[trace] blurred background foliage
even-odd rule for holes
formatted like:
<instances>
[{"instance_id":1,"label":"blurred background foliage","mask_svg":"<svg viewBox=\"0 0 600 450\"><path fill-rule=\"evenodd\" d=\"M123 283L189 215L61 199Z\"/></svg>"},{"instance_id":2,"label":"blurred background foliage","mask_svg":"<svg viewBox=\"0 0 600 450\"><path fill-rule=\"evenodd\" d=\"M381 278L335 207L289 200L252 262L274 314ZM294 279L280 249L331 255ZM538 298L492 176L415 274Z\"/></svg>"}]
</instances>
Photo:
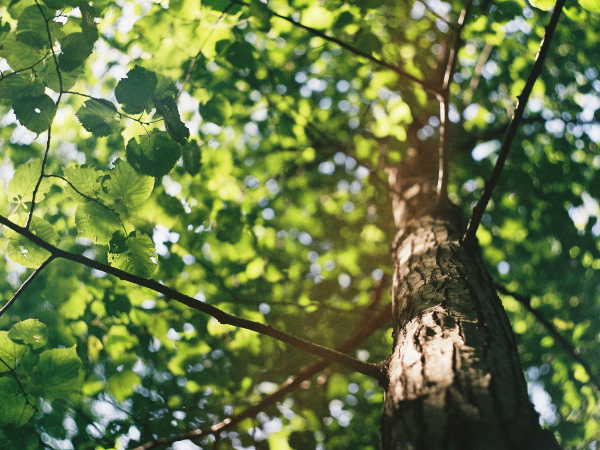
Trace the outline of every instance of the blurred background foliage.
<instances>
[{"instance_id":1,"label":"blurred background foliage","mask_svg":"<svg viewBox=\"0 0 600 450\"><path fill-rule=\"evenodd\" d=\"M395 230L384 166L401 161L414 138L423 146L437 146L440 125L437 99L393 70L363 56L387 62L435 87L441 85L440 76L464 3L435 0L398 2L375 0L328 1L126 0L70 1L50 0L43 2L56 18L51 32L73 37L74 51L63 38L62 89L116 102L115 87L136 65L172 80L177 107L191 135L172 171L156 177L150 199L121 213L125 231L151 236L156 252L153 279L235 315L269 324L332 349L348 339L370 311L371 293L380 290L380 307L389 302L390 246ZM76 375L68 372L72 393L31 391L30 403L0 405L1 448L130 449L156 438L169 437L217 423L252 406L316 358L255 333L220 325L216 320L149 291L59 259L48 266L0 320L0 329L8 331L20 322L47 329L47 339L38 347L29 343L31 356L54 349L75 352L82 363ZM600 373L600 247L599 58L600 26L593 2L571 2L565 8L545 68L536 84L504 172L478 233L491 276L508 289L531 297L531 306L553 324L590 366L597 379ZM449 146L452 153L450 193L468 216L493 166L501 140L535 56L552 6L542 2L473 0L451 88ZM383 393L374 380L333 365L278 402L226 432L172 445L175 450L203 448L310 449L377 449ZM600 397L590 375L517 300L502 296L514 330L533 403L565 449L595 449L600 435ZM48 132L37 134L16 119L23 101L7 74L44 60L27 71L27 88L57 100L60 89L48 43L25 24L34 0L0 1L0 172L6 192L17 167L43 155ZM75 164L108 171L117 158L125 159L127 142L156 128L165 130L155 111L110 120L106 138L90 133L75 114L89 98L63 91L53 122L47 173L63 175ZM53 177L35 213L53 226L63 249L107 262L109 248L77 235L76 203L61 179ZM388 323L351 353L360 359L377 363L391 352L391 327ZM0 303L5 304L32 271L4 257L0 261ZM28 213L29 204L1 194L2 215ZM97 39L86 45L85 19L96 17ZM0 369L5 391L20 395L8 371ZM27 388L37 381L23 362L19 376Z\"/></svg>"}]
</instances>

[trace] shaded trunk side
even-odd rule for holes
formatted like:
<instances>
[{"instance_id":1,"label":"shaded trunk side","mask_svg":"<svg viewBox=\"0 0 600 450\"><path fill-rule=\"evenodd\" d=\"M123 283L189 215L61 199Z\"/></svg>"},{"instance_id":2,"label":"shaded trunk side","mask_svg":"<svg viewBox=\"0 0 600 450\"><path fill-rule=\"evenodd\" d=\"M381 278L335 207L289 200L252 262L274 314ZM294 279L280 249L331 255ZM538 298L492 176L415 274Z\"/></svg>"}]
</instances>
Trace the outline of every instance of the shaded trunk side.
<instances>
[{"instance_id":1,"label":"shaded trunk side","mask_svg":"<svg viewBox=\"0 0 600 450\"><path fill-rule=\"evenodd\" d=\"M463 229L460 210L447 206L403 223L393 254L395 265L392 291L394 330L394 349L389 361L389 384L386 388L381 436L383 450L426 449L486 449L553 449L558 447L552 434L540 428L538 416L530 402L511 326L484 265L479 248L465 249L459 242Z\"/></svg>"}]
</instances>

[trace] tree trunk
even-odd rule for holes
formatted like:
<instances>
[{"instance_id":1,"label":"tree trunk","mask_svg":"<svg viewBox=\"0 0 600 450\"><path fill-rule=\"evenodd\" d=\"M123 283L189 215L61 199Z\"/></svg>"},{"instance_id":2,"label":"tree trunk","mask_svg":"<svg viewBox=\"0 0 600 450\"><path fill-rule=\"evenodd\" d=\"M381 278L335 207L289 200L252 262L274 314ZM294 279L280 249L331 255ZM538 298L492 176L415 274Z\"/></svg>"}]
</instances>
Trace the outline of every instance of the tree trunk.
<instances>
[{"instance_id":1,"label":"tree trunk","mask_svg":"<svg viewBox=\"0 0 600 450\"><path fill-rule=\"evenodd\" d=\"M529 401L513 333L506 314L494 288L493 282L486 270L478 247L466 248L459 243L464 228L459 209L447 204L420 215L398 217L401 227L393 252L395 267L392 291L394 330L394 346L388 369L389 384L386 388L381 436L383 450L434 449L486 450L503 449L553 449L558 447L552 434L541 429L537 413ZM429 204L435 203L429 195Z\"/></svg>"}]
</instances>

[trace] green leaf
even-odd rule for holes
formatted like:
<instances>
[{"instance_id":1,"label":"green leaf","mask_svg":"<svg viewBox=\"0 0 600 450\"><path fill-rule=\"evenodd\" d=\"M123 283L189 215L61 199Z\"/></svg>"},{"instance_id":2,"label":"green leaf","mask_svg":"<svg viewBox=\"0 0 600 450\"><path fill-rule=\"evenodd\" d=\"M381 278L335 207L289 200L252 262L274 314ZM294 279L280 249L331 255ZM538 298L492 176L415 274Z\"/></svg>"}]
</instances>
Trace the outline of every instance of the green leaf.
<instances>
[{"instance_id":1,"label":"green leaf","mask_svg":"<svg viewBox=\"0 0 600 450\"><path fill-rule=\"evenodd\" d=\"M253 55L254 48L249 42L238 42L236 41L229 46L225 54L225 59L235 67L242 69L250 69L256 66L256 61Z\"/></svg>"},{"instance_id":2,"label":"green leaf","mask_svg":"<svg viewBox=\"0 0 600 450\"><path fill-rule=\"evenodd\" d=\"M344 27L354 22L355 19L353 14L351 12L347 11L342 11L344 12L340 13L335 22L333 26L334 29L339 29Z\"/></svg>"},{"instance_id":3,"label":"green leaf","mask_svg":"<svg viewBox=\"0 0 600 450\"><path fill-rule=\"evenodd\" d=\"M40 178L43 163L42 159L38 158L28 163L20 165L16 170L13 177L9 182L8 187L8 200L15 203L20 203L31 202L33 198L33 193ZM48 178L43 177L36 193L36 202L41 202L44 198L46 193L50 190L51 184Z\"/></svg>"},{"instance_id":4,"label":"green leaf","mask_svg":"<svg viewBox=\"0 0 600 450\"><path fill-rule=\"evenodd\" d=\"M153 274L156 268L156 264L152 260L155 256L155 247L150 237L144 234L138 235L134 232L128 236L126 242L127 248L124 252L108 254L108 261L112 266L141 277L147 278ZM119 250L123 248L122 245Z\"/></svg>"},{"instance_id":5,"label":"green leaf","mask_svg":"<svg viewBox=\"0 0 600 450\"><path fill-rule=\"evenodd\" d=\"M158 113L164 117L166 130L170 137L177 142L181 144L185 144L189 135L189 130L182 121L180 117L177 105L174 98L170 97L165 97L162 99L154 98L154 104Z\"/></svg>"},{"instance_id":6,"label":"green leaf","mask_svg":"<svg viewBox=\"0 0 600 450\"><path fill-rule=\"evenodd\" d=\"M111 210L95 202L88 202L78 206L75 215L75 220L78 230L79 237L87 238L98 244L104 245L108 244L114 232L121 229L121 223L118 215Z\"/></svg>"},{"instance_id":7,"label":"green leaf","mask_svg":"<svg viewBox=\"0 0 600 450\"><path fill-rule=\"evenodd\" d=\"M201 166L201 152L200 147L197 141L194 140L187 143L184 147L182 152L183 162L183 166L186 171L193 176L200 172Z\"/></svg>"},{"instance_id":8,"label":"green leaf","mask_svg":"<svg viewBox=\"0 0 600 450\"><path fill-rule=\"evenodd\" d=\"M15 74L0 81L0 101L6 101L8 100L13 101L19 98L27 96L35 95L36 93L44 91L44 85L37 78L33 80L30 74ZM7 104L10 102L2 102Z\"/></svg>"},{"instance_id":9,"label":"green leaf","mask_svg":"<svg viewBox=\"0 0 600 450\"><path fill-rule=\"evenodd\" d=\"M76 115L83 127L88 131L98 137L103 137L118 133L121 131L121 124L116 109L113 104L106 100L100 99L89 99L77 111Z\"/></svg>"},{"instance_id":10,"label":"green leaf","mask_svg":"<svg viewBox=\"0 0 600 450\"><path fill-rule=\"evenodd\" d=\"M62 70L60 80L59 80L54 59L50 57L46 59L44 68L38 73L47 87L58 93L61 89L61 80L62 82L62 90L65 91L71 89L76 83L79 78L83 76L84 72L82 67L69 71L69 72Z\"/></svg>"},{"instance_id":11,"label":"green leaf","mask_svg":"<svg viewBox=\"0 0 600 450\"><path fill-rule=\"evenodd\" d=\"M214 123L222 127L232 115L232 107L228 99L223 94L216 94L203 106L200 107L200 113L203 119L203 120Z\"/></svg>"},{"instance_id":12,"label":"green leaf","mask_svg":"<svg viewBox=\"0 0 600 450\"><path fill-rule=\"evenodd\" d=\"M33 243L21 235L9 229L4 235L8 240L7 253L11 260L14 262L30 268L37 268L50 256L50 252ZM37 216L33 216L30 225L29 230L34 234L48 243L54 245L58 244L60 238L58 234L50 224ZM27 214L20 214L15 222L19 225L24 226L27 220Z\"/></svg>"},{"instance_id":13,"label":"green leaf","mask_svg":"<svg viewBox=\"0 0 600 450\"><path fill-rule=\"evenodd\" d=\"M0 403L0 426L10 424L18 427L23 425L28 422L35 412L34 408L29 404L23 392L14 377L4 376L0 378L0 395L2 399Z\"/></svg>"},{"instance_id":14,"label":"green leaf","mask_svg":"<svg viewBox=\"0 0 600 450\"><path fill-rule=\"evenodd\" d=\"M72 382L78 378L81 362L77 355L75 346L68 348L58 348L47 350L41 353L39 357L39 362L35 368L32 375L32 380L35 384L37 389L42 390L44 396L55 397L66 397L75 387Z\"/></svg>"},{"instance_id":15,"label":"green leaf","mask_svg":"<svg viewBox=\"0 0 600 450\"><path fill-rule=\"evenodd\" d=\"M115 168L109 172L109 178L105 183L109 195L118 202L123 202L126 207L133 207L139 205L149 198L154 186L154 179L150 176L138 174L129 163L118 158L115 162Z\"/></svg>"},{"instance_id":16,"label":"green leaf","mask_svg":"<svg viewBox=\"0 0 600 450\"><path fill-rule=\"evenodd\" d=\"M237 4L233 4L231 0L202 0L202 6L208 6L212 9L216 11L223 12L227 12L228 14L235 15L241 10L241 6Z\"/></svg>"},{"instance_id":17,"label":"green leaf","mask_svg":"<svg viewBox=\"0 0 600 450\"><path fill-rule=\"evenodd\" d=\"M33 48L22 42L17 40L16 33L10 33L6 39L2 43L0 47L0 57L5 58L12 69L16 71L30 67L42 61L46 55L46 51L43 49L39 49Z\"/></svg>"},{"instance_id":18,"label":"green leaf","mask_svg":"<svg viewBox=\"0 0 600 450\"><path fill-rule=\"evenodd\" d=\"M382 48L382 44L378 37L375 34L368 32L361 34L358 38L356 42L356 46L362 51L368 54L375 52L380 52Z\"/></svg>"},{"instance_id":19,"label":"green leaf","mask_svg":"<svg viewBox=\"0 0 600 450\"><path fill-rule=\"evenodd\" d=\"M42 347L46 344L48 336L48 330L45 324L36 319L27 319L27 320L16 323L11 329L8 334L8 337L15 342L19 344L30 345L34 349Z\"/></svg>"},{"instance_id":20,"label":"green leaf","mask_svg":"<svg viewBox=\"0 0 600 450\"><path fill-rule=\"evenodd\" d=\"M588 11L595 13L599 13L600 11L600 0L579 0L579 3L582 8Z\"/></svg>"},{"instance_id":21,"label":"green leaf","mask_svg":"<svg viewBox=\"0 0 600 450\"><path fill-rule=\"evenodd\" d=\"M92 53L94 49L94 40L89 39L82 33L71 33L64 38L61 42L61 53L58 58L60 68L67 72L74 70L83 64Z\"/></svg>"},{"instance_id":22,"label":"green leaf","mask_svg":"<svg viewBox=\"0 0 600 450\"><path fill-rule=\"evenodd\" d=\"M216 219L216 235L217 239L223 242L236 243L241 239L244 227L241 208L238 206L220 210L217 214Z\"/></svg>"},{"instance_id":23,"label":"green leaf","mask_svg":"<svg viewBox=\"0 0 600 450\"><path fill-rule=\"evenodd\" d=\"M62 34L59 23L50 20L46 23L46 19L51 19L56 14L44 5L31 5L24 9L19 17L17 27L17 36L18 40L33 48L40 49L52 46L48 36L47 23L50 30L51 35L53 39L59 38Z\"/></svg>"},{"instance_id":24,"label":"green leaf","mask_svg":"<svg viewBox=\"0 0 600 450\"><path fill-rule=\"evenodd\" d=\"M13 102L13 109L16 116L21 124L34 133L41 133L49 129L55 117L57 106L51 98L45 94L37 96L30 96L22 97Z\"/></svg>"},{"instance_id":25,"label":"green leaf","mask_svg":"<svg viewBox=\"0 0 600 450\"><path fill-rule=\"evenodd\" d=\"M556 2L553 0L530 0L530 4L535 7L542 10L547 11L551 9L555 6Z\"/></svg>"},{"instance_id":26,"label":"green leaf","mask_svg":"<svg viewBox=\"0 0 600 450\"><path fill-rule=\"evenodd\" d=\"M29 351L29 348L25 345L21 345L16 343L9 338L7 331L0 331L0 358L2 359L0 362L0 373L9 371L9 369L16 369L17 361L22 359Z\"/></svg>"},{"instance_id":27,"label":"green leaf","mask_svg":"<svg viewBox=\"0 0 600 450\"><path fill-rule=\"evenodd\" d=\"M118 372L111 376L107 383L107 391L120 402L124 401L132 395L136 386L141 384L141 377L131 370L125 370L121 372Z\"/></svg>"},{"instance_id":28,"label":"green leaf","mask_svg":"<svg viewBox=\"0 0 600 450\"><path fill-rule=\"evenodd\" d=\"M10 24L8 23L2 23L1 17L0 19L0 44L7 37L11 30Z\"/></svg>"},{"instance_id":29,"label":"green leaf","mask_svg":"<svg viewBox=\"0 0 600 450\"><path fill-rule=\"evenodd\" d=\"M126 147L127 160L138 173L150 175L156 177L164 176L172 170L181 155L181 146L169 138L167 134L161 131L155 131L149 135L139 135L139 142L134 138L130 139Z\"/></svg>"},{"instance_id":30,"label":"green leaf","mask_svg":"<svg viewBox=\"0 0 600 450\"><path fill-rule=\"evenodd\" d=\"M84 203L90 201L90 198L94 199L98 199L103 191L101 178L105 175L104 171L94 169L90 167L83 167L75 166L73 167L63 168L64 177L72 184L65 185L65 191L70 198L77 202Z\"/></svg>"},{"instance_id":31,"label":"green leaf","mask_svg":"<svg viewBox=\"0 0 600 450\"><path fill-rule=\"evenodd\" d=\"M115 89L115 94L117 101L123 105L123 110L129 114L141 114L151 101L152 94L157 86L158 80L157 75L153 72L146 69L140 66L136 66L128 72L126 77L120 80Z\"/></svg>"}]
</instances>

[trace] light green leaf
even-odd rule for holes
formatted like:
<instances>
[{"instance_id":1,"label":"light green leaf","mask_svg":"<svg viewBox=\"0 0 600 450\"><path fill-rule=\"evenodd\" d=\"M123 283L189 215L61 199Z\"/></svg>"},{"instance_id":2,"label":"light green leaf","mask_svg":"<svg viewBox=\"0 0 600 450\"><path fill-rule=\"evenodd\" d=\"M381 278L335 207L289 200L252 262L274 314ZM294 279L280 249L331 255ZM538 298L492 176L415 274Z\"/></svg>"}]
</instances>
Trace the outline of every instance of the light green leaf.
<instances>
[{"instance_id":1,"label":"light green leaf","mask_svg":"<svg viewBox=\"0 0 600 450\"><path fill-rule=\"evenodd\" d=\"M547 11L551 9L555 6L556 2L553 0L530 0L530 4L535 7L542 10Z\"/></svg>"},{"instance_id":2,"label":"light green leaf","mask_svg":"<svg viewBox=\"0 0 600 450\"><path fill-rule=\"evenodd\" d=\"M0 402L0 426L10 424L18 427L23 425L28 422L35 412L34 408L29 404L23 392L14 378L8 376L0 377L0 398L2 398L2 402Z\"/></svg>"},{"instance_id":3,"label":"light green leaf","mask_svg":"<svg viewBox=\"0 0 600 450\"><path fill-rule=\"evenodd\" d=\"M121 229L121 223L117 214L111 210L95 202L88 202L78 206L76 211L75 218L79 236L89 239L98 244L105 245L109 242L114 232Z\"/></svg>"},{"instance_id":4,"label":"light green leaf","mask_svg":"<svg viewBox=\"0 0 600 450\"><path fill-rule=\"evenodd\" d=\"M151 176L138 174L129 163L118 158L115 163L115 168L108 173L110 177L105 184L109 195L118 202L123 202L126 207L133 207L139 205L149 198L154 186L154 180Z\"/></svg>"},{"instance_id":5,"label":"light green leaf","mask_svg":"<svg viewBox=\"0 0 600 450\"><path fill-rule=\"evenodd\" d=\"M185 144L189 135L189 130L181 120L176 102L174 98L168 96L161 99L155 98L154 103L158 113L164 117L166 130L170 137L177 142L181 144Z\"/></svg>"},{"instance_id":6,"label":"light green leaf","mask_svg":"<svg viewBox=\"0 0 600 450\"><path fill-rule=\"evenodd\" d=\"M140 340L134 335L130 334L126 327L123 325L113 325L103 339L104 348L112 359L116 359L127 351L138 345Z\"/></svg>"},{"instance_id":7,"label":"light green leaf","mask_svg":"<svg viewBox=\"0 0 600 450\"><path fill-rule=\"evenodd\" d=\"M16 343L9 338L7 331L0 331L0 358L2 359L0 362L0 373L9 371L9 369L16 369L17 361L22 359L29 351L29 348L25 345L21 345Z\"/></svg>"},{"instance_id":8,"label":"light green leaf","mask_svg":"<svg viewBox=\"0 0 600 450\"><path fill-rule=\"evenodd\" d=\"M65 187L65 191L70 198L77 202L82 203L88 202L90 198L97 199L103 191L101 178L105 175L104 171L94 169L90 167L83 167L75 166L62 169L64 176L72 185L67 184Z\"/></svg>"},{"instance_id":9,"label":"light green leaf","mask_svg":"<svg viewBox=\"0 0 600 450\"><path fill-rule=\"evenodd\" d=\"M56 114L57 106L51 98L45 94L37 96L30 96L22 97L14 101L12 106L15 114L21 124L31 131L38 134L43 132L50 128Z\"/></svg>"},{"instance_id":10,"label":"light green leaf","mask_svg":"<svg viewBox=\"0 0 600 450\"><path fill-rule=\"evenodd\" d=\"M141 384L141 377L131 370L125 370L121 372L118 372L111 376L107 383L107 389L109 393L115 397L118 401L122 402L132 395L136 386Z\"/></svg>"},{"instance_id":11,"label":"light green leaf","mask_svg":"<svg viewBox=\"0 0 600 450\"><path fill-rule=\"evenodd\" d=\"M33 243L21 235L9 229L4 235L8 240L7 253L11 260L14 262L30 268L37 268L50 256L50 252ZM58 244L60 237L51 225L43 219L33 215L30 225L29 230L34 234L48 243L54 245ZM15 221L18 225L25 226L27 219L27 214L20 214Z\"/></svg>"},{"instance_id":12,"label":"light green leaf","mask_svg":"<svg viewBox=\"0 0 600 450\"><path fill-rule=\"evenodd\" d=\"M121 128L120 122L115 107L108 101L101 99L90 99L84 103L77 112L76 115L83 127L88 131L98 137L105 137L119 132Z\"/></svg>"},{"instance_id":13,"label":"light green leaf","mask_svg":"<svg viewBox=\"0 0 600 450\"><path fill-rule=\"evenodd\" d=\"M214 123L222 127L232 115L232 107L228 99L223 94L216 94L203 106L200 107L200 114L205 121Z\"/></svg>"},{"instance_id":14,"label":"light green leaf","mask_svg":"<svg viewBox=\"0 0 600 450\"><path fill-rule=\"evenodd\" d=\"M63 70L61 72L61 78L59 80L54 59L50 57L46 59L44 68L38 73L46 86L56 92L60 92L61 88L61 81L62 83L62 90L65 91L71 89L75 84L79 78L83 76L84 72L81 67L75 69L68 72Z\"/></svg>"},{"instance_id":15,"label":"light green leaf","mask_svg":"<svg viewBox=\"0 0 600 450\"><path fill-rule=\"evenodd\" d=\"M33 198L33 193L41 174L43 160L38 158L28 163L22 165L17 168L13 177L9 182L8 187L8 200L15 203L20 203L31 202ZM47 177L42 179L36 194L36 202L42 201L52 185Z\"/></svg>"},{"instance_id":16,"label":"light green leaf","mask_svg":"<svg viewBox=\"0 0 600 450\"><path fill-rule=\"evenodd\" d=\"M46 26L47 22L53 39L59 38L62 34L59 22L49 21L45 20L54 17L55 13L43 5L32 5L25 8L19 17L17 27L17 36L18 40L33 48L40 49L51 46Z\"/></svg>"},{"instance_id":17,"label":"light green leaf","mask_svg":"<svg viewBox=\"0 0 600 450\"><path fill-rule=\"evenodd\" d=\"M120 80L115 89L115 94L117 101L123 105L123 110L129 114L137 114L142 113L151 100L151 97L157 85L158 81L157 75L153 72L146 69L140 66L136 66L127 73L127 77Z\"/></svg>"},{"instance_id":18,"label":"light green leaf","mask_svg":"<svg viewBox=\"0 0 600 450\"><path fill-rule=\"evenodd\" d=\"M45 324L36 319L27 319L27 320L16 323L11 329L8 334L8 337L15 342L19 344L31 345L35 349L42 347L46 344L48 336L48 330Z\"/></svg>"},{"instance_id":19,"label":"light green leaf","mask_svg":"<svg viewBox=\"0 0 600 450\"><path fill-rule=\"evenodd\" d=\"M58 348L47 350L41 353L39 357L39 363L36 365L32 375L32 380L35 384L37 389L43 390L43 396L55 397L59 396L64 397L76 387L72 383L78 378L81 365L81 361L77 355L75 346L68 348Z\"/></svg>"},{"instance_id":20,"label":"light green leaf","mask_svg":"<svg viewBox=\"0 0 600 450\"><path fill-rule=\"evenodd\" d=\"M596 13L600 12L600 0L579 0L579 3L582 8L586 10L591 12Z\"/></svg>"},{"instance_id":21,"label":"light green leaf","mask_svg":"<svg viewBox=\"0 0 600 450\"><path fill-rule=\"evenodd\" d=\"M0 82L0 102L8 104L12 101L22 97L36 95L37 92L44 92L44 85L36 78L32 78L30 74L16 74L6 78Z\"/></svg>"},{"instance_id":22,"label":"light green leaf","mask_svg":"<svg viewBox=\"0 0 600 450\"><path fill-rule=\"evenodd\" d=\"M108 253L108 261L112 266L138 276L147 278L153 274L156 268L156 265L151 258L155 257L155 246L149 236L143 234L138 236L134 232L127 237L126 243L128 248L124 252L118 253Z\"/></svg>"},{"instance_id":23,"label":"light green leaf","mask_svg":"<svg viewBox=\"0 0 600 450\"><path fill-rule=\"evenodd\" d=\"M154 131L150 136L142 135L138 137L139 141L134 138L130 139L127 145L127 160L138 173L159 177L165 175L170 172L181 155L181 146L169 138L167 134L161 131Z\"/></svg>"}]
</instances>

